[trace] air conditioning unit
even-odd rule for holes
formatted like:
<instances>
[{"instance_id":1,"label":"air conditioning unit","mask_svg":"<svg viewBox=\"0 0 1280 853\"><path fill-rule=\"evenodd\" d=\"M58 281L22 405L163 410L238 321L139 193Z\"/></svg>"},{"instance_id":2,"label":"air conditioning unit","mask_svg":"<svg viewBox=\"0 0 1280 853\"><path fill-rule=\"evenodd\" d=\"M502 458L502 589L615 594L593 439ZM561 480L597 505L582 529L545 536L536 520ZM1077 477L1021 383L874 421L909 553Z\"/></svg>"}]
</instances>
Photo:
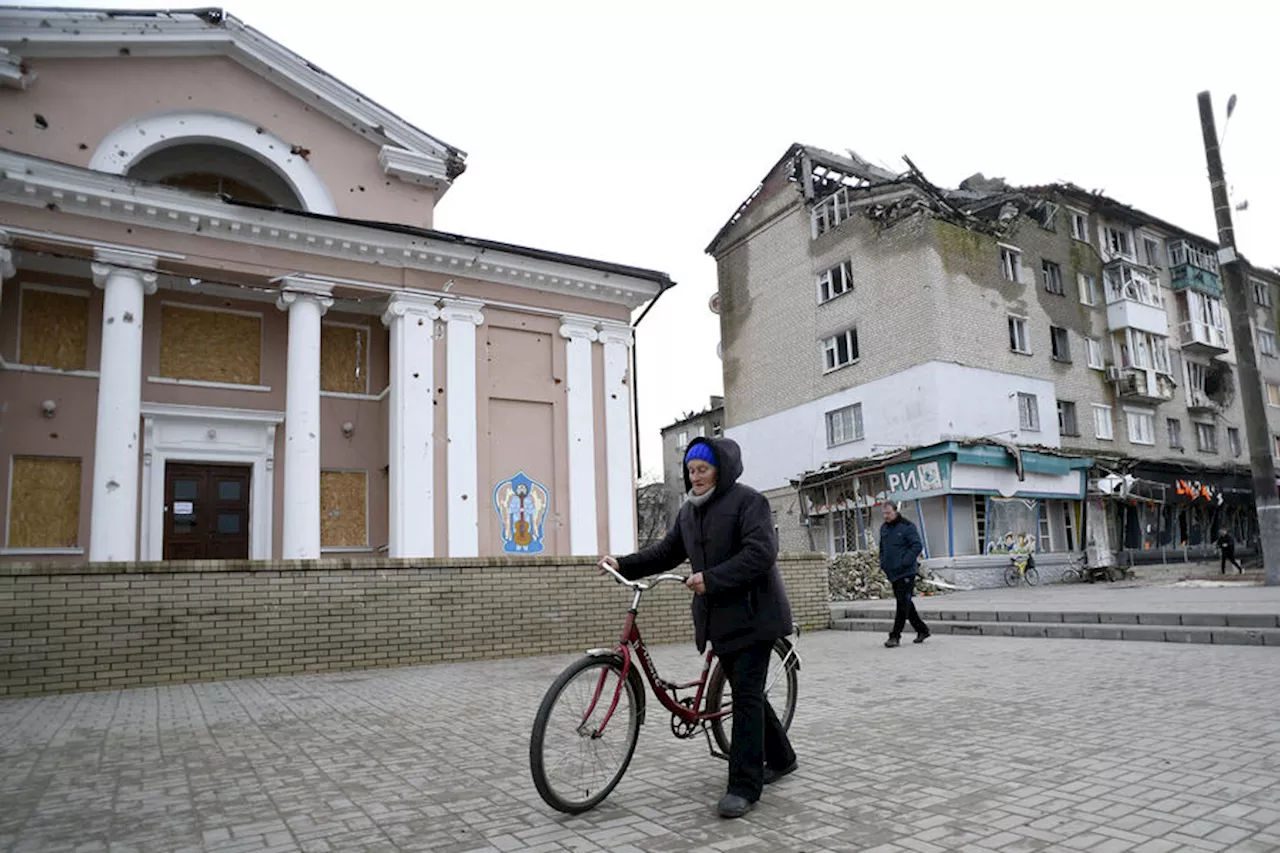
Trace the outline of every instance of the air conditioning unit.
<instances>
[{"instance_id":1,"label":"air conditioning unit","mask_svg":"<svg viewBox=\"0 0 1280 853\"><path fill-rule=\"evenodd\" d=\"M1117 366L1111 365L1106 367L1105 372L1106 381L1111 382L1119 382L1122 378L1123 375L1121 369Z\"/></svg>"}]
</instances>

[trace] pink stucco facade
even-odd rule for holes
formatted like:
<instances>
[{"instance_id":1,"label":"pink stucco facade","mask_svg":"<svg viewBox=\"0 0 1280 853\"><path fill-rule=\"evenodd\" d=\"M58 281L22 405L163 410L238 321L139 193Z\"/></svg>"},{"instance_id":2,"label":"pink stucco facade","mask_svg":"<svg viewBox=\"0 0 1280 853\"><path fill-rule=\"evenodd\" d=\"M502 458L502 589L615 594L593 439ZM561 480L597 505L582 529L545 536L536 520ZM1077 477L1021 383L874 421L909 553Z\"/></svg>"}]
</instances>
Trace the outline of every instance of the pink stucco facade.
<instances>
[{"instance_id":1,"label":"pink stucco facade","mask_svg":"<svg viewBox=\"0 0 1280 853\"><path fill-rule=\"evenodd\" d=\"M495 555L511 549L520 529L510 507L524 507L534 525L520 543L549 554L600 553L634 546L633 416L628 376L631 311L671 283L660 273L432 232L434 205L457 176L460 153L384 116L380 138L366 127L370 107L361 96L285 61L271 75L252 70L243 53L279 48L231 20L223 55L167 55L155 40L105 56L102 43L80 45L69 29L61 41L22 41L23 16L0 10L1 43L34 75L21 86L0 90L0 359L0 459L11 482L0 494L6 536L0 559L161 559L190 524L168 474L230 466L250 473L245 534L230 503L221 510L252 558L302 558L378 552L403 557ZM254 161L233 177L251 184L259 166L290 187L303 210L246 206L193 190L131 179L130 171L162 149L181 157L183 145L220 146ZM247 329L244 348L258 353L257 375L225 383L177 378L161 353L177 339L163 317L196 308L218 328ZM66 508L70 490L44 495L30 480L30 460L80 459L76 541L40 545L40 523L16 499ZM52 367L21 351L23 317L53 328L88 329L67 338L85 354L82 368ZM332 326L359 340L360 388L315 391ZM23 294L77 295L56 318L30 316ZM209 364L237 357L226 331L210 332ZM515 481L497 505L494 491L519 473L533 483L531 494L513 503ZM341 517L344 545L322 546L318 537ZM364 508L351 496L360 475L364 478ZM138 141L150 133L166 135L164 145ZM363 512L363 541L353 520ZM186 50L174 34L172 53ZM321 94L299 97L308 84Z\"/></svg>"}]
</instances>

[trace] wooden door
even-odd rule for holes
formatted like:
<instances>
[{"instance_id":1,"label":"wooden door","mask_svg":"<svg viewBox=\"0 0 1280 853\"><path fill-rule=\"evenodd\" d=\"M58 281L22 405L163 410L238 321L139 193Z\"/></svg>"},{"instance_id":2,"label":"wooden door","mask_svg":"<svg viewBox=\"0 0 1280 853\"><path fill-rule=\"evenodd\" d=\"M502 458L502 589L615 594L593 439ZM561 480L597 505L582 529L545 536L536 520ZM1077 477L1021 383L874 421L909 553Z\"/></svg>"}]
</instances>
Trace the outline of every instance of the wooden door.
<instances>
[{"instance_id":1,"label":"wooden door","mask_svg":"<svg viewBox=\"0 0 1280 853\"><path fill-rule=\"evenodd\" d=\"M165 511L164 560L247 559L249 555L249 491L252 467L167 462L165 476Z\"/></svg>"}]
</instances>

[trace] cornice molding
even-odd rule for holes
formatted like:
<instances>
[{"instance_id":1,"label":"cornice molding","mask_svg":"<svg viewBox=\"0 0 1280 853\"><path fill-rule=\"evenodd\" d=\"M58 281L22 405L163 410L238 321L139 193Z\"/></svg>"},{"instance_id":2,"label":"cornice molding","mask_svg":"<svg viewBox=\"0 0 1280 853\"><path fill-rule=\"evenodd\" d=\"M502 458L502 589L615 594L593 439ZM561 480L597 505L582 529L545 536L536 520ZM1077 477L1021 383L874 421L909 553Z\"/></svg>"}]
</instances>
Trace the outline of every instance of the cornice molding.
<instances>
[{"instance_id":1,"label":"cornice molding","mask_svg":"<svg viewBox=\"0 0 1280 853\"><path fill-rule=\"evenodd\" d=\"M20 47L24 59L43 58L120 57L123 52L132 57L226 56L377 144L389 143L426 158L434 158L447 165L443 190L464 168L465 152L431 136L243 22L216 9L187 12L125 12L101 10L0 8L0 46Z\"/></svg>"},{"instance_id":2,"label":"cornice molding","mask_svg":"<svg viewBox=\"0 0 1280 853\"><path fill-rule=\"evenodd\" d=\"M575 265L565 261L523 256L512 251L462 244L421 234L400 233L371 226L232 204L169 187L146 184L0 149L0 201L8 203L243 244L272 247L314 255L471 278L533 290L618 304L634 309L658 294L660 287L655 281Z\"/></svg>"}]
</instances>

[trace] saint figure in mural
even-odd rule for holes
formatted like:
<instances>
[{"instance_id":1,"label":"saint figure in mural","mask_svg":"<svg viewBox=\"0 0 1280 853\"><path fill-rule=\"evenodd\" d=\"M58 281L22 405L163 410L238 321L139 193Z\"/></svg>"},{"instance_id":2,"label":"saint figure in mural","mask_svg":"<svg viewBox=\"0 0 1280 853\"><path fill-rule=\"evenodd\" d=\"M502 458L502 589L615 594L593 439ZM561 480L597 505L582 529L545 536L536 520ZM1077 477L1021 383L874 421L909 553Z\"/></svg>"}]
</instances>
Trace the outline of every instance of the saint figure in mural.
<instances>
[{"instance_id":1,"label":"saint figure in mural","mask_svg":"<svg viewBox=\"0 0 1280 853\"><path fill-rule=\"evenodd\" d=\"M520 471L513 477L498 484L494 492L495 507L502 523L501 528L505 553L540 553L543 549L544 524L549 504L549 495L545 487L530 478Z\"/></svg>"}]
</instances>

